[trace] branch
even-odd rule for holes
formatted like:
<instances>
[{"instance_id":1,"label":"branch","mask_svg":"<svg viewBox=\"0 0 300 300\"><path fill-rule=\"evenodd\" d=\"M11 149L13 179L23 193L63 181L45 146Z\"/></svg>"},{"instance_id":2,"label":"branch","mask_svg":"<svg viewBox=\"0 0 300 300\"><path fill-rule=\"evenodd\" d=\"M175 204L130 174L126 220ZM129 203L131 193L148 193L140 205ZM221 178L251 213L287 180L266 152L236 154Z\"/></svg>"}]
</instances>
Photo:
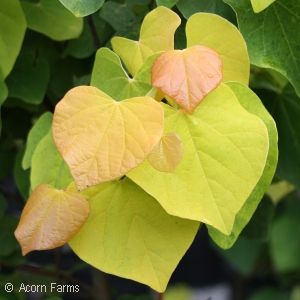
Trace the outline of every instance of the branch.
<instances>
[{"instance_id":1,"label":"branch","mask_svg":"<svg viewBox=\"0 0 300 300\"><path fill-rule=\"evenodd\" d=\"M92 36L95 49L98 50L101 46L101 45L97 32L94 21L92 15L88 15L90 16L87 16L88 22Z\"/></svg>"}]
</instances>

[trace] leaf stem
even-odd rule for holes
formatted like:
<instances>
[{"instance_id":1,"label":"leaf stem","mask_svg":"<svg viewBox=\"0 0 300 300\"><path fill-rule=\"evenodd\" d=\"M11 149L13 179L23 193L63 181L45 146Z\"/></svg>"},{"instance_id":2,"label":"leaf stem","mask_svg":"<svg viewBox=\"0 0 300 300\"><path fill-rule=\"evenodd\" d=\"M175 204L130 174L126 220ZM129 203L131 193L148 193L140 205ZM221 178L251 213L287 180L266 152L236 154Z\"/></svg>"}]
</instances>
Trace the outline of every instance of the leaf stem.
<instances>
[{"instance_id":1,"label":"leaf stem","mask_svg":"<svg viewBox=\"0 0 300 300\"><path fill-rule=\"evenodd\" d=\"M88 22L92 36L95 49L98 50L101 46L101 45L98 34L97 33L96 27L92 15L88 15L90 16L87 16Z\"/></svg>"},{"instance_id":2,"label":"leaf stem","mask_svg":"<svg viewBox=\"0 0 300 300\"><path fill-rule=\"evenodd\" d=\"M158 300L163 300L164 297L162 296L164 296L163 293L158 293Z\"/></svg>"}]
</instances>

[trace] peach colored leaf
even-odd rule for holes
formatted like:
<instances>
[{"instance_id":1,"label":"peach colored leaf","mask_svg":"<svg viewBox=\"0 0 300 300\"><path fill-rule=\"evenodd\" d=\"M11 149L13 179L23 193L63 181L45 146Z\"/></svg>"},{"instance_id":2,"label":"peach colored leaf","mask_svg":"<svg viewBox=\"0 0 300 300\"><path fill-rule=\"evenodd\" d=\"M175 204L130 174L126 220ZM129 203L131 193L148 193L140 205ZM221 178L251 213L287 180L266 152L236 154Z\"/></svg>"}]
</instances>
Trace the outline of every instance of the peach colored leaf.
<instances>
[{"instance_id":1,"label":"peach colored leaf","mask_svg":"<svg viewBox=\"0 0 300 300\"><path fill-rule=\"evenodd\" d=\"M166 172L174 172L176 167L180 162L183 155L183 145L179 135L173 132L168 133L164 134L158 144L154 148L147 158L152 167L159 171Z\"/></svg>"},{"instance_id":2,"label":"peach colored leaf","mask_svg":"<svg viewBox=\"0 0 300 300\"><path fill-rule=\"evenodd\" d=\"M213 50L205 46L198 45L182 50L170 50L160 55L154 62L152 69L152 84L166 95L170 97L181 106L191 115L193 112L206 95L216 88L220 83L222 79L222 62L220 56Z\"/></svg>"},{"instance_id":3,"label":"peach colored leaf","mask_svg":"<svg viewBox=\"0 0 300 300\"><path fill-rule=\"evenodd\" d=\"M111 41L114 51L119 55L132 76L135 76L137 72L146 61L148 57L157 52L170 50L174 48L174 34L181 21L180 17L170 9L160 6L148 13L143 21L141 28L139 41L135 41L121 37L114 37Z\"/></svg>"},{"instance_id":4,"label":"peach colored leaf","mask_svg":"<svg viewBox=\"0 0 300 300\"><path fill-rule=\"evenodd\" d=\"M147 157L162 136L164 124L164 115L162 106L150 97L136 97L117 102L95 87L83 86L71 89L56 106L52 127L55 144L68 166L79 190L108 181L119 178L138 165Z\"/></svg>"},{"instance_id":5,"label":"peach colored leaf","mask_svg":"<svg viewBox=\"0 0 300 300\"><path fill-rule=\"evenodd\" d=\"M23 256L31 251L36 250L46 250L58 247L68 242L79 230L88 218L90 209L89 202L83 197L77 194L56 189L48 184L41 184L32 193L22 213L19 224L15 232L15 236L21 246Z\"/></svg>"}]
</instances>

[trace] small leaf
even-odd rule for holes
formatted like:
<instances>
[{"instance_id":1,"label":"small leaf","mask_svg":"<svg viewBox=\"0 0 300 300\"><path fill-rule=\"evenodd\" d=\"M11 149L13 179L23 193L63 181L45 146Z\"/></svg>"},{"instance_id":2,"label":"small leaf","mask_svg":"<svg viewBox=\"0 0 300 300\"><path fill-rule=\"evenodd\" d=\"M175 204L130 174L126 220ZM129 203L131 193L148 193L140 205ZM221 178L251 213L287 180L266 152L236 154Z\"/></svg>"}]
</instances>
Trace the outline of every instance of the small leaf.
<instances>
[{"instance_id":1,"label":"small leaf","mask_svg":"<svg viewBox=\"0 0 300 300\"><path fill-rule=\"evenodd\" d=\"M246 44L239 30L232 24L228 21L217 15L206 13L197 13L190 17L186 26L187 46L190 47L196 45L206 46L216 51L221 57L223 65L223 75L222 82L233 81L237 81L242 83L248 85L250 73L250 63Z\"/></svg>"},{"instance_id":2,"label":"small leaf","mask_svg":"<svg viewBox=\"0 0 300 300\"><path fill-rule=\"evenodd\" d=\"M5 79L12 69L16 59L20 51L26 29L26 20L20 4L20 0L1 0L0 5L0 34L1 38L0 45L0 81ZM1 92L0 93L0 103L1 101ZM0 90L1 91L1 85Z\"/></svg>"},{"instance_id":3,"label":"small leaf","mask_svg":"<svg viewBox=\"0 0 300 300\"><path fill-rule=\"evenodd\" d=\"M265 9L275 1L276 0L251 0L251 2L253 9L255 13L258 13L264 10Z\"/></svg>"},{"instance_id":4,"label":"small leaf","mask_svg":"<svg viewBox=\"0 0 300 300\"><path fill-rule=\"evenodd\" d=\"M174 172L176 167L179 163L181 161L184 149L183 150L183 145L180 138L177 134L173 132L168 133L163 135L158 143L153 149L150 153L147 158L152 167L159 171L164 172Z\"/></svg>"},{"instance_id":5,"label":"small leaf","mask_svg":"<svg viewBox=\"0 0 300 300\"><path fill-rule=\"evenodd\" d=\"M237 214L253 190L263 173L269 148L268 133L266 127L260 118L247 112L240 104L235 95L229 87L221 83L218 88L213 91L206 97L198 108L190 115L181 110L174 109L162 103L165 111L165 132L176 132L180 137L184 147L183 159L176 168L175 173L156 172L146 160L139 166L130 171L127 176L135 182L156 199L168 213L179 217L197 220L211 225L225 234L230 234Z\"/></svg>"},{"instance_id":6,"label":"small leaf","mask_svg":"<svg viewBox=\"0 0 300 300\"><path fill-rule=\"evenodd\" d=\"M150 56L138 71L134 78L129 77L123 68L119 57L114 52L107 48L100 48L97 53L92 75L91 84L99 89L117 101L139 96L146 96L149 91L153 88L151 82L151 68L155 59L160 54L157 53Z\"/></svg>"},{"instance_id":7,"label":"small leaf","mask_svg":"<svg viewBox=\"0 0 300 300\"><path fill-rule=\"evenodd\" d=\"M56 106L52 128L55 144L69 167L77 186L81 190L91 186L115 179L125 174L130 170L140 164L149 154L162 136L164 123L163 110L159 103L149 97L137 97L117 102L101 91L94 87L83 86L71 89Z\"/></svg>"},{"instance_id":8,"label":"small leaf","mask_svg":"<svg viewBox=\"0 0 300 300\"><path fill-rule=\"evenodd\" d=\"M222 62L218 54L213 50L207 47L198 45L184 50L170 50L160 55L155 61L152 68L152 82L153 86L161 90L166 95L170 97L182 107L190 114L192 114L204 97L218 86L222 79Z\"/></svg>"},{"instance_id":9,"label":"small leaf","mask_svg":"<svg viewBox=\"0 0 300 300\"><path fill-rule=\"evenodd\" d=\"M79 230L87 219L89 214L90 207L88 201L80 195L60 190L58 190L47 184L42 184L36 188L30 197L22 213L19 224L15 232L15 235L22 248L22 254L25 255L29 252L35 250L44 250L56 248L68 242Z\"/></svg>"},{"instance_id":10,"label":"small leaf","mask_svg":"<svg viewBox=\"0 0 300 300\"><path fill-rule=\"evenodd\" d=\"M54 40L58 41L62 41L78 37L82 31L83 27L83 19L75 17L74 15L57 0L40 0L39 3L21 2L22 7L26 17L28 28L44 34Z\"/></svg>"},{"instance_id":11,"label":"small leaf","mask_svg":"<svg viewBox=\"0 0 300 300\"><path fill-rule=\"evenodd\" d=\"M142 24L139 41L134 41L120 37L114 37L111 42L114 50L121 58L127 68L132 76L135 76L137 72L144 63L148 57L157 52L172 50L174 47L174 34L181 21L178 15L170 10L162 6L160 6L147 14Z\"/></svg>"},{"instance_id":12,"label":"small leaf","mask_svg":"<svg viewBox=\"0 0 300 300\"><path fill-rule=\"evenodd\" d=\"M80 258L104 272L131 279L143 283L160 292L164 291L171 275L182 257L190 246L199 228L199 222L178 218L167 214L157 201L126 177L124 180L107 182L83 191L80 195L88 199L91 206L90 216L82 228L69 243L71 247ZM77 192L75 183L67 189L71 192Z\"/></svg>"},{"instance_id":13,"label":"small leaf","mask_svg":"<svg viewBox=\"0 0 300 300\"><path fill-rule=\"evenodd\" d=\"M44 138L51 128L53 116L51 112L47 112L42 115L31 129L28 135L27 140L25 153L22 162L22 166L24 170L28 169L31 165L31 163L32 157L38 145L43 138Z\"/></svg>"},{"instance_id":14,"label":"small leaf","mask_svg":"<svg viewBox=\"0 0 300 300\"><path fill-rule=\"evenodd\" d=\"M67 187L73 180L68 167L66 163L58 151L54 143L52 135L52 131L50 130L45 137L41 140L36 149L32 157L32 161L30 177L32 190L33 190L39 185L43 183L47 183L53 186L58 189L63 189Z\"/></svg>"},{"instance_id":15,"label":"small leaf","mask_svg":"<svg viewBox=\"0 0 300 300\"><path fill-rule=\"evenodd\" d=\"M61 3L77 17L83 17L92 14L98 10L103 5L104 1L105 0L85 0L87 1L81 0L60 0Z\"/></svg>"}]
</instances>

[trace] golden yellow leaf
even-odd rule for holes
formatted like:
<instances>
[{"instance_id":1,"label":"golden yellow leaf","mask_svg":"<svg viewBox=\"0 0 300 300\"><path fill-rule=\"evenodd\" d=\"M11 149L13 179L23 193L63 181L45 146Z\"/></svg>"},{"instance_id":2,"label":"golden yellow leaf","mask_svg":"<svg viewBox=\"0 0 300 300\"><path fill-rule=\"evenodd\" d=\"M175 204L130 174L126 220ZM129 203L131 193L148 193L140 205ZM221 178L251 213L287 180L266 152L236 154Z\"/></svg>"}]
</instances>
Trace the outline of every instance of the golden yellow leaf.
<instances>
[{"instance_id":1,"label":"golden yellow leaf","mask_svg":"<svg viewBox=\"0 0 300 300\"><path fill-rule=\"evenodd\" d=\"M174 172L176 167L180 162L183 155L183 146L182 142L180 138L177 134L173 132L168 133L164 134L158 144L154 148L147 158L152 167L159 171L166 172Z\"/></svg>"},{"instance_id":2,"label":"golden yellow leaf","mask_svg":"<svg viewBox=\"0 0 300 300\"><path fill-rule=\"evenodd\" d=\"M78 189L82 190L88 187L119 178L138 165L147 157L162 136L164 124L163 109L159 103L150 97L137 97L117 102L95 87L83 86L71 89L56 106L53 122L53 135L56 146L69 167Z\"/></svg>"},{"instance_id":3,"label":"golden yellow leaf","mask_svg":"<svg viewBox=\"0 0 300 300\"><path fill-rule=\"evenodd\" d=\"M78 194L56 189L48 184L41 184L32 193L22 213L20 221L15 233L16 238L20 244L22 249L22 254L25 255L31 251L36 250L46 250L58 247L66 243L76 234L86 221L89 215L90 207L88 202L85 198Z\"/></svg>"},{"instance_id":4,"label":"golden yellow leaf","mask_svg":"<svg viewBox=\"0 0 300 300\"><path fill-rule=\"evenodd\" d=\"M152 83L156 88L160 89L163 93L171 98L186 110L191 115L193 112L206 95L216 88L220 83L222 79L222 62L220 56L213 50L205 46L197 45L183 50L173 50L167 51L159 56L155 61L152 68Z\"/></svg>"}]
</instances>

